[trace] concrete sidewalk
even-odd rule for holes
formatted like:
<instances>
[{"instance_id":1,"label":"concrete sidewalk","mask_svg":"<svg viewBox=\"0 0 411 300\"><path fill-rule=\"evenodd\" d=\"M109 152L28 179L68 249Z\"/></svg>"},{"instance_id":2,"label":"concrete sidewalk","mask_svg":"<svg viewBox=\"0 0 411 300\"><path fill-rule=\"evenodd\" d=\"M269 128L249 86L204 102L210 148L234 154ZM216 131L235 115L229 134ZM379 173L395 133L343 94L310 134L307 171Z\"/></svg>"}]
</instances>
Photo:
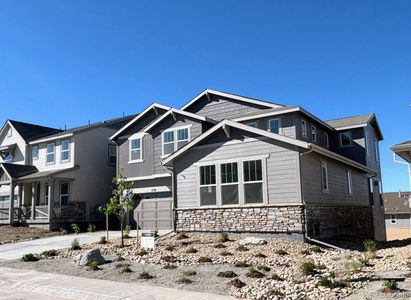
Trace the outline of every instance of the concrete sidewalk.
<instances>
[{"instance_id":1,"label":"concrete sidewalk","mask_svg":"<svg viewBox=\"0 0 411 300\"><path fill-rule=\"evenodd\" d=\"M27 241L8 244L0 245L0 260L12 260L21 258L24 254L31 253L40 253L46 250L55 249L60 249L69 248L71 245L71 241L75 238L79 239L80 244L90 243L99 241L101 236L105 236L106 232L104 231L97 232L89 233L71 234L51 237ZM121 237L120 231L109 231L109 238L112 239Z\"/></svg>"},{"instance_id":2,"label":"concrete sidewalk","mask_svg":"<svg viewBox=\"0 0 411 300\"><path fill-rule=\"evenodd\" d=\"M170 300L174 299L185 300L193 299L200 300L234 300L233 297L166 288L157 286L151 286L138 283L134 284L95 279L83 278L57 274L45 273L34 271L5 268L0 268L0 299L68 299L84 299L88 300L97 299L127 299L150 300Z\"/></svg>"}]
</instances>

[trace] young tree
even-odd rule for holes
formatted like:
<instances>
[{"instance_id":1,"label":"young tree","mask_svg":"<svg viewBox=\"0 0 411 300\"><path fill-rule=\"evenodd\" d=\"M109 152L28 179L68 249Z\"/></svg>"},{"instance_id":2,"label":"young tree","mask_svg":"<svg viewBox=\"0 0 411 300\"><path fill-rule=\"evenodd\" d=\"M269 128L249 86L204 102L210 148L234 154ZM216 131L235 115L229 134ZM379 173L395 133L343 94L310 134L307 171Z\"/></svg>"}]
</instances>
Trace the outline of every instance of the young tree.
<instances>
[{"instance_id":1,"label":"young tree","mask_svg":"<svg viewBox=\"0 0 411 300\"><path fill-rule=\"evenodd\" d=\"M121 246L124 247L123 238L123 234L124 224L126 220L127 215L134 207L134 202L132 199L133 194L132 191L133 183L127 181L123 175L121 175L117 178L113 178L113 188L112 195L108 204L107 205L106 210L108 214L117 216L120 222L121 236Z\"/></svg>"}]
</instances>

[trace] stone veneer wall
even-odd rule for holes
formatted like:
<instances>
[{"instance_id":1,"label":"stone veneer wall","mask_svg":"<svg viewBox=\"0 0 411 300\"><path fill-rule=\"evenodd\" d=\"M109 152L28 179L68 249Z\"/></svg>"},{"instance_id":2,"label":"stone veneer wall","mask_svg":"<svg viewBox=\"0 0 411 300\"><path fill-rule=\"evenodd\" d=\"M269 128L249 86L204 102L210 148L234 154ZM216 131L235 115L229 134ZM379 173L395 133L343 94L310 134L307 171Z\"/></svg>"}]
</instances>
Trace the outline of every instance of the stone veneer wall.
<instances>
[{"instance_id":1,"label":"stone veneer wall","mask_svg":"<svg viewBox=\"0 0 411 300\"><path fill-rule=\"evenodd\" d=\"M373 214L371 205L362 207L358 206L324 206L306 205L306 216L308 235L314 237L329 238L338 235L351 235L372 238L374 237Z\"/></svg>"},{"instance_id":2,"label":"stone veneer wall","mask_svg":"<svg viewBox=\"0 0 411 300\"><path fill-rule=\"evenodd\" d=\"M303 233L303 206L260 206L258 207L245 207L237 208L228 207L208 208L176 209L176 231L203 231L210 232L214 231L237 232L265 232L288 233Z\"/></svg>"}]
</instances>

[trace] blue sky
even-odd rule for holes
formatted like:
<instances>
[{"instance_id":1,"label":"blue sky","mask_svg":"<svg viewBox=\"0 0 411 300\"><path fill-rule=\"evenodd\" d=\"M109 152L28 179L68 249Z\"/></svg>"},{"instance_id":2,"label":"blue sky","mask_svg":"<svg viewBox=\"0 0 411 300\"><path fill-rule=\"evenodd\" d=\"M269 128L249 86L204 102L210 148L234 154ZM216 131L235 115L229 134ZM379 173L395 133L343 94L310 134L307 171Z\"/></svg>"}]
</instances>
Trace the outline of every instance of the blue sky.
<instances>
[{"instance_id":1,"label":"blue sky","mask_svg":"<svg viewBox=\"0 0 411 300\"><path fill-rule=\"evenodd\" d=\"M138 112L153 101L179 107L207 87L291 105L300 105L322 119L328 119L372 112L376 113L385 137L381 145L384 190L388 191L409 190L406 168L393 162L388 146L411 138L410 122L411 110L408 106L411 101L411 1L249 1L233 0L161 1L47 0L0 0L0 120L14 119L57 127L70 127Z\"/></svg>"}]
</instances>

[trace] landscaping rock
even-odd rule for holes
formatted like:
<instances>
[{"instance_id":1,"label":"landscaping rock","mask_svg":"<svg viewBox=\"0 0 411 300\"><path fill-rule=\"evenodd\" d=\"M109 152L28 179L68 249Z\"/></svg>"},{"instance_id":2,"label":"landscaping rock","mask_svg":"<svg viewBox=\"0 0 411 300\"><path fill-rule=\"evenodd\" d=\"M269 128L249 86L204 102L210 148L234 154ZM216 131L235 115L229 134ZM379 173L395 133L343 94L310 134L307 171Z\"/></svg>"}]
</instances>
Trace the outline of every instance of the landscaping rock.
<instances>
[{"instance_id":1,"label":"landscaping rock","mask_svg":"<svg viewBox=\"0 0 411 300\"><path fill-rule=\"evenodd\" d=\"M267 244L267 240L263 238L253 237L248 237L239 241L240 244L243 245L263 245Z\"/></svg>"},{"instance_id":2,"label":"landscaping rock","mask_svg":"<svg viewBox=\"0 0 411 300\"><path fill-rule=\"evenodd\" d=\"M89 265L92 261L96 261L98 265L102 264L106 262L105 258L101 255L101 253L99 249L93 249L85 252L74 257L73 261L74 260L78 266L85 266Z\"/></svg>"}]
</instances>

